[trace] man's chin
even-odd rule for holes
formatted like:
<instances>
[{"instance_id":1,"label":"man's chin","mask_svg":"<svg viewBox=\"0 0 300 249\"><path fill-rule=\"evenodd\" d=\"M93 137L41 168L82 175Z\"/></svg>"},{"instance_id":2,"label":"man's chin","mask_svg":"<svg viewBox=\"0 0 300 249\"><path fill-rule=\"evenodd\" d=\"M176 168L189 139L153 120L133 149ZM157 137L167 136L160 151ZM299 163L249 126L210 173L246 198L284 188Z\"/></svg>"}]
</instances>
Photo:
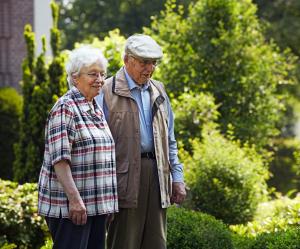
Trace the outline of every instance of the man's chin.
<instances>
[{"instance_id":1,"label":"man's chin","mask_svg":"<svg viewBox=\"0 0 300 249\"><path fill-rule=\"evenodd\" d=\"M141 84L145 84L146 83L150 80L151 76L143 76L141 79Z\"/></svg>"}]
</instances>

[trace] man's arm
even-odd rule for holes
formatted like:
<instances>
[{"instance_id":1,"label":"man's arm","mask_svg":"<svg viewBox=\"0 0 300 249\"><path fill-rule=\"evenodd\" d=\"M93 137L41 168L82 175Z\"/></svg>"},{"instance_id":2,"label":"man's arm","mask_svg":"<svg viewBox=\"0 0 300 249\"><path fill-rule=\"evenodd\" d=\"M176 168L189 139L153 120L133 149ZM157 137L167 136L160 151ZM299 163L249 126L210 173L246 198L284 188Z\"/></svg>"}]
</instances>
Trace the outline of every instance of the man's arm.
<instances>
[{"instance_id":1,"label":"man's arm","mask_svg":"<svg viewBox=\"0 0 300 249\"><path fill-rule=\"evenodd\" d=\"M178 153L177 143L175 138L174 129L174 116L168 97L167 99L168 103L169 123L168 131L169 135L168 139L169 143L169 158L172 170L171 171L173 181L172 184L172 190L171 203L174 203L179 204L183 202L186 196L186 194L185 185L183 177L183 167L181 163L179 162Z\"/></svg>"}]
</instances>

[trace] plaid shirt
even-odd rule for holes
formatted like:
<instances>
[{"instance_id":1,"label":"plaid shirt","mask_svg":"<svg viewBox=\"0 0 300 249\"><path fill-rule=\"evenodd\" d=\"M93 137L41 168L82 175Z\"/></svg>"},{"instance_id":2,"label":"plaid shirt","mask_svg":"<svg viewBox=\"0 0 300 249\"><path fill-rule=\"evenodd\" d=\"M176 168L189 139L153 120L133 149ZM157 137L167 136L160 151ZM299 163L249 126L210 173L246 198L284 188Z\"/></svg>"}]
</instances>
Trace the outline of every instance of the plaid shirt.
<instances>
[{"instance_id":1,"label":"plaid shirt","mask_svg":"<svg viewBox=\"0 0 300 249\"><path fill-rule=\"evenodd\" d=\"M45 129L45 148L43 164L41 170L39 180L39 188L38 211L40 215L52 217L68 217L68 202L67 197L61 185L58 181L54 169L54 165L60 161L65 160L69 162L73 178L87 210L87 215L90 216L112 213L118 211L116 178L115 145L111 134L101 109L93 99L93 103L89 103L75 86L73 88L60 98L49 113Z\"/></svg>"}]
</instances>

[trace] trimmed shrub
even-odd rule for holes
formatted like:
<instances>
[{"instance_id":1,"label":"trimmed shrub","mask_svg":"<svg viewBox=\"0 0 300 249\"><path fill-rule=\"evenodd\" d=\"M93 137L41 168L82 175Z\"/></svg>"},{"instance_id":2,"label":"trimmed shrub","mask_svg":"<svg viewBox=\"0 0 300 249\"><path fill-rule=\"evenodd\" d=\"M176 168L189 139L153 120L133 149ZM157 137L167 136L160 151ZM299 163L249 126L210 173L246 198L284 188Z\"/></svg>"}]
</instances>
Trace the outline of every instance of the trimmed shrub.
<instances>
[{"instance_id":1,"label":"trimmed shrub","mask_svg":"<svg viewBox=\"0 0 300 249\"><path fill-rule=\"evenodd\" d=\"M286 231L283 231L271 233L265 233L258 236L253 244L249 249L300 249L300 229L299 227L297 228L291 228Z\"/></svg>"},{"instance_id":2,"label":"trimmed shrub","mask_svg":"<svg viewBox=\"0 0 300 249\"><path fill-rule=\"evenodd\" d=\"M12 170L14 158L13 144L17 141L18 137L19 123L19 119L21 114L22 106L22 97L15 89L8 87L0 88L0 141L0 178L5 179L12 179L13 175L13 171Z\"/></svg>"},{"instance_id":3,"label":"trimmed shrub","mask_svg":"<svg viewBox=\"0 0 300 249\"><path fill-rule=\"evenodd\" d=\"M235 249L248 249L252 246L254 239L253 237L242 236L238 234L232 233L232 242L234 246Z\"/></svg>"},{"instance_id":4,"label":"trimmed shrub","mask_svg":"<svg viewBox=\"0 0 300 249\"><path fill-rule=\"evenodd\" d=\"M0 241L16 244L18 248L27 249L32 249L39 248L44 242L45 238L47 235L47 228L43 219L37 213L37 185L28 183L23 185L18 185L18 183L8 181L0 180Z\"/></svg>"},{"instance_id":5,"label":"trimmed shrub","mask_svg":"<svg viewBox=\"0 0 300 249\"><path fill-rule=\"evenodd\" d=\"M200 211L208 213L223 221L228 224L237 224L244 223L252 219L258 204L267 199L267 187L266 180L268 177L268 171L260 155L257 154L254 149L244 146L242 147L238 142L226 139L216 131L207 132L205 128L203 134L203 139L201 143L196 139L193 140L193 156L187 161L185 161L186 169L186 179L191 191L191 196L193 208Z\"/></svg>"},{"instance_id":6,"label":"trimmed shrub","mask_svg":"<svg viewBox=\"0 0 300 249\"><path fill-rule=\"evenodd\" d=\"M222 222L217 220L213 217L199 212L193 211L189 211L182 208L172 207L168 209L167 222L168 231L167 244L167 248L178 249L232 249L233 247L231 240L231 236L229 230Z\"/></svg>"}]
</instances>

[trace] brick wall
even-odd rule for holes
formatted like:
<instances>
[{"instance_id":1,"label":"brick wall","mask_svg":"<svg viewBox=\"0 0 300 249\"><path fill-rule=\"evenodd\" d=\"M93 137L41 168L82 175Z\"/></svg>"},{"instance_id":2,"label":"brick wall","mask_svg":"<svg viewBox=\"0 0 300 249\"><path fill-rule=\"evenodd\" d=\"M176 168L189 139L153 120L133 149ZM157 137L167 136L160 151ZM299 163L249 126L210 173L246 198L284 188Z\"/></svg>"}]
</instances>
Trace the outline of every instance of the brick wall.
<instances>
[{"instance_id":1,"label":"brick wall","mask_svg":"<svg viewBox=\"0 0 300 249\"><path fill-rule=\"evenodd\" d=\"M24 26L28 23L33 25L33 0L0 0L0 86L10 86L14 87L20 91L20 86L19 84L22 78L22 70L21 66L23 59L26 55L26 47L25 42L23 36Z\"/></svg>"}]
</instances>

